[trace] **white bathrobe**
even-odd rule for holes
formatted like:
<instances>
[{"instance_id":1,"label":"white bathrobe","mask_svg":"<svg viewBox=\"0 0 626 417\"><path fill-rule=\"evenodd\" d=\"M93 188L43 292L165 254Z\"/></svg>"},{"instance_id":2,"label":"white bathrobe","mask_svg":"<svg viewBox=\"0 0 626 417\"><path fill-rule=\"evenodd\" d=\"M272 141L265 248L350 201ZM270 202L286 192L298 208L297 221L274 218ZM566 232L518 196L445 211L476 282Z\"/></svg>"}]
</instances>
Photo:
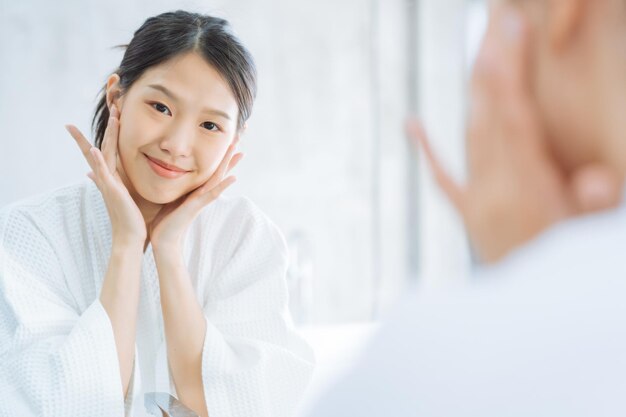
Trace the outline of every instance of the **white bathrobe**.
<instances>
[{"instance_id":1,"label":"white bathrobe","mask_svg":"<svg viewBox=\"0 0 626 417\"><path fill-rule=\"evenodd\" d=\"M429 290L422 289L415 295L410 296L390 315L356 367L339 383L328 390L308 416L313 417L382 417L566 417L626 416L626 201L619 209L567 221L554 227L495 266L477 271L463 288Z\"/></svg>"},{"instance_id":2,"label":"white bathrobe","mask_svg":"<svg viewBox=\"0 0 626 417\"><path fill-rule=\"evenodd\" d=\"M0 211L0 416L108 417L128 415L145 416L144 393L156 391L176 394L168 369L157 272L151 246L147 248L142 262L141 289L137 328L135 363L130 393L124 399L112 326L99 298L111 251L111 225L102 196L94 184L86 181L3 207ZM274 224L247 199L221 197L204 209L191 225L185 242L184 253L191 279L208 324L202 355L202 376L207 407L211 417L292 416L311 377L314 357L308 345L295 333L288 314L285 275L288 258L284 239Z\"/></svg>"}]
</instances>

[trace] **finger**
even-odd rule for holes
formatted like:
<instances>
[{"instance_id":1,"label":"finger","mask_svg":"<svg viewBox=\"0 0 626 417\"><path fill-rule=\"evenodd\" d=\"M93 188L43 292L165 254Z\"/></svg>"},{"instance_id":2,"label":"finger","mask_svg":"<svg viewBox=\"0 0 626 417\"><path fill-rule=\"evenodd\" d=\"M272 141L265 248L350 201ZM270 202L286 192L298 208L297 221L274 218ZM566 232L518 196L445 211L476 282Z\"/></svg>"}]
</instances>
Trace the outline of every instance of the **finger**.
<instances>
[{"instance_id":1,"label":"finger","mask_svg":"<svg viewBox=\"0 0 626 417\"><path fill-rule=\"evenodd\" d=\"M200 187L200 191L203 192L209 190L213 188L219 183L220 183L228 171L228 166L229 167L238 142L238 138L236 138L227 150L225 155L220 164L209 180L202 186Z\"/></svg>"},{"instance_id":2,"label":"finger","mask_svg":"<svg viewBox=\"0 0 626 417\"><path fill-rule=\"evenodd\" d=\"M237 166L238 163L244 158L244 154L242 153L236 153L232 158L229 163L226 173L228 173Z\"/></svg>"},{"instance_id":3,"label":"finger","mask_svg":"<svg viewBox=\"0 0 626 417\"><path fill-rule=\"evenodd\" d=\"M205 206L219 197L223 192L223 191L236 182L236 176L228 176L228 177L219 182L216 186L209 188L205 185L195 190L183 204L184 207L192 213L196 213ZM194 214L190 214L191 217Z\"/></svg>"},{"instance_id":4,"label":"finger","mask_svg":"<svg viewBox=\"0 0 626 417\"><path fill-rule=\"evenodd\" d=\"M521 95L529 94L528 90L530 78L530 64L529 60L530 52L526 22L522 14L509 4L501 3L497 11L496 19L496 29L499 35L493 38L494 53L498 58L499 65L495 66L496 84L504 93L515 92Z\"/></svg>"},{"instance_id":5,"label":"finger","mask_svg":"<svg viewBox=\"0 0 626 417\"><path fill-rule=\"evenodd\" d=\"M622 201L622 181L617 173L607 167L593 164L579 169L571 176L570 187L575 207L579 214L584 214L591 213L615 207Z\"/></svg>"},{"instance_id":6,"label":"finger","mask_svg":"<svg viewBox=\"0 0 626 417\"><path fill-rule=\"evenodd\" d=\"M76 126L70 125L66 125L65 128L70 134L78 145L86 160L92 169L93 170L95 169L93 163L93 157L90 152L90 150L93 146L84 136Z\"/></svg>"},{"instance_id":7,"label":"finger","mask_svg":"<svg viewBox=\"0 0 626 417\"><path fill-rule=\"evenodd\" d=\"M117 155L119 131L119 120L118 118L119 114L115 105L111 106L110 116L108 120L102 144L102 152L110 172L115 172L116 168Z\"/></svg>"},{"instance_id":8,"label":"finger","mask_svg":"<svg viewBox=\"0 0 626 417\"><path fill-rule=\"evenodd\" d=\"M470 111L467 130L468 169L470 178L475 178L492 175L497 168L510 170L518 168L529 161L544 164L547 160L546 144L543 140L541 124L531 95L530 78L530 63L529 32L523 16L508 4L499 3L494 8L489 27L474 67L471 92Z\"/></svg>"},{"instance_id":9,"label":"finger","mask_svg":"<svg viewBox=\"0 0 626 417\"><path fill-rule=\"evenodd\" d=\"M101 179L99 175L100 170L97 163L96 158L92 151L90 149L90 155L94 162L93 163L93 171L88 172L87 175L95 184L100 191L103 192L103 184Z\"/></svg>"},{"instance_id":10,"label":"finger","mask_svg":"<svg viewBox=\"0 0 626 417\"><path fill-rule=\"evenodd\" d=\"M199 200L203 206L213 201L219 197L227 188L236 182L236 176L228 176L221 181L218 185L207 191L201 194Z\"/></svg>"},{"instance_id":11,"label":"finger","mask_svg":"<svg viewBox=\"0 0 626 417\"><path fill-rule=\"evenodd\" d=\"M102 170L100 162L98 159L97 152L98 152L97 148L93 147L90 150L90 154L93 161L93 175L95 180L99 183L101 183L102 174Z\"/></svg>"},{"instance_id":12,"label":"finger","mask_svg":"<svg viewBox=\"0 0 626 417\"><path fill-rule=\"evenodd\" d=\"M486 33L480 46L474 65L472 76L472 85L481 88L492 88L507 87L511 82L522 81L528 76L526 65L529 52L528 43L528 26L522 14L512 5L502 2L492 8Z\"/></svg>"},{"instance_id":13,"label":"finger","mask_svg":"<svg viewBox=\"0 0 626 417\"><path fill-rule=\"evenodd\" d=\"M478 122L478 126L483 125L482 120L487 122L483 124L504 123L509 130L516 130L520 127L527 127L533 118L533 106L530 88L530 58L529 37L527 25L522 15L514 7L504 3L500 3L494 8L488 31L476 61L472 81L472 105L470 109L474 120ZM476 140L495 140L494 135L476 135ZM522 137L524 135L512 135L511 140Z\"/></svg>"},{"instance_id":14,"label":"finger","mask_svg":"<svg viewBox=\"0 0 626 417\"><path fill-rule=\"evenodd\" d=\"M99 181L98 181L96 176L93 171L88 172L86 175L86 176L92 180L99 190L100 188L101 190L100 186Z\"/></svg>"},{"instance_id":15,"label":"finger","mask_svg":"<svg viewBox=\"0 0 626 417\"><path fill-rule=\"evenodd\" d=\"M238 142L238 137L233 142L229 147L225 155L216 172L218 180L221 181L227 172L234 155Z\"/></svg>"},{"instance_id":16,"label":"finger","mask_svg":"<svg viewBox=\"0 0 626 417\"><path fill-rule=\"evenodd\" d=\"M90 148L90 152L93 157L95 170L94 170L96 177L100 182L101 185L105 185L110 184L113 179L112 175L109 171L108 166L101 151L95 147Z\"/></svg>"},{"instance_id":17,"label":"finger","mask_svg":"<svg viewBox=\"0 0 626 417\"><path fill-rule=\"evenodd\" d=\"M414 147L417 148L421 147L424 151L426 159L438 185L447 196L455 208L463 215L464 211L465 191L450 177L432 151L427 135L422 126L419 122L412 120L407 123L407 131Z\"/></svg>"},{"instance_id":18,"label":"finger","mask_svg":"<svg viewBox=\"0 0 626 417\"><path fill-rule=\"evenodd\" d=\"M112 104L110 108L110 117L115 117L113 118L119 119L120 114L119 110L115 104Z\"/></svg>"}]
</instances>

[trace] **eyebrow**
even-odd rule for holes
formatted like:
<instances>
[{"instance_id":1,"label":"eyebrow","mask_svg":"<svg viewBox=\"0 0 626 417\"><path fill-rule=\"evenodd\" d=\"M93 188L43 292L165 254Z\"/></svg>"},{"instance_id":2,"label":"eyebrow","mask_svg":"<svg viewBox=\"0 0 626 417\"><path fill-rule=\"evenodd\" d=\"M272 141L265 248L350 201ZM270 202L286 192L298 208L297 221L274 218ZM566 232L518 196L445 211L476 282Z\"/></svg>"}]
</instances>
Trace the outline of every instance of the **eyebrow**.
<instances>
[{"instance_id":1,"label":"eyebrow","mask_svg":"<svg viewBox=\"0 0 626 417\"><path fill-rule=\"evenodd\" d=\"M174 101L179 101L178 97L172 92L164 86L159 84L151 84L147 86L159 91ZM231 120L230 116L226 113L220 110L215 109L206 107L201 110L223 117L228 120Z\"/></svg>"}]
</instances>

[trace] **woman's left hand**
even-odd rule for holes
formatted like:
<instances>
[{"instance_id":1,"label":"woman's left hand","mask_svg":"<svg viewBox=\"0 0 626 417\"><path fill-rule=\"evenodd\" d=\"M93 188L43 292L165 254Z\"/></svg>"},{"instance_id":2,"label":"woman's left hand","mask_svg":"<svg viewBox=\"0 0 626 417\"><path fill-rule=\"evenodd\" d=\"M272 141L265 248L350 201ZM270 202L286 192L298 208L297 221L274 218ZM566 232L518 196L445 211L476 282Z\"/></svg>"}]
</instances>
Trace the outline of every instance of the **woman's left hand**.
<instances>
[{"instance_id":1,"label":"woman's left hand","mask_svg":"<svg viewBox=\"0 0 626 417\"><path fill-rule=\"evenodd\" d=\"M223 159L215 172L208 181L191 192L172 202L163 206L148 228L148 236L153 248L166 247L180 247L182 240L189 226L203 208L219 197L224 190L237 180L234 176L225 176L243 159L243 153L235 153L238 142L236 138L228 149Z\"/></svg>"}]
</instances>

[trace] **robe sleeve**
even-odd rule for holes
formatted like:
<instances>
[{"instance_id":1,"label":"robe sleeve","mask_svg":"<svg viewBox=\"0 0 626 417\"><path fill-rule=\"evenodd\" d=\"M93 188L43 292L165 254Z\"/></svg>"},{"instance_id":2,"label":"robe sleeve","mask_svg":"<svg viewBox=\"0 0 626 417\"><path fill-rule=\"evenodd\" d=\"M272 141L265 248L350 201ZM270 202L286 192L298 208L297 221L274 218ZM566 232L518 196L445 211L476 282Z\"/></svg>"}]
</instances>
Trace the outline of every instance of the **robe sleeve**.
<instances>
[{"instance_id":1,"label":"robe sleeve","mask_svg":"<svg viewBox=\"0 0 626 417\"><path fill-rule=\"evenodd\" d=\"M112 327L106 311L97 299L83 311L78 311L65 280L78 277L66 277L51 240L27 213L5 209L0 212L0 399L0 415L5 416L123 416L125 411L119 366Z\"/></svg>"},{"instance_id":2,"label":"robe sleeve","mask_svg":"<svg viewBox=\"0 0 626 417\"><path fill-rule=\"evenodd\" d=\"M246 212L242 214L228 239L220 239L225 243L227 259L207 292L204 309L207 327L202 356L202 374L207 408L211 417L291 417L295 414L312 376L314 365L314 354L306 342L296 334L288 312L288 296L286 280L286 272L288 260L287 250L283 237L275 225L251 203L246 202Z\"/></svg>"}]
</instances>

